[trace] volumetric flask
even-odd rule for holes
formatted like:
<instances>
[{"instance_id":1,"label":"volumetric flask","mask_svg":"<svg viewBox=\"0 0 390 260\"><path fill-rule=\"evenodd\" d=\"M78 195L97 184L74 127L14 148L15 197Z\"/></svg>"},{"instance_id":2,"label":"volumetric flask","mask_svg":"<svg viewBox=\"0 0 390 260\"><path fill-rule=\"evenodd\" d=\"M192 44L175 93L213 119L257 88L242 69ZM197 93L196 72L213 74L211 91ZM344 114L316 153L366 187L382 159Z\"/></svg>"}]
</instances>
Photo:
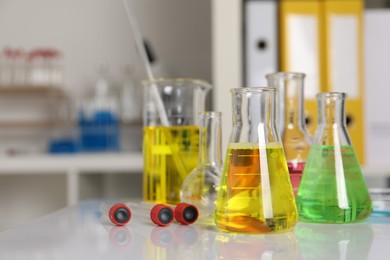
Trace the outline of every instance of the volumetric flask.
<instances>
[{"instance_id":1,"label":"volumetric flask","mask_svg":"<svg viewBox=\"0 0 390 260\"><path fill-rule=\"evenodd\" d=\"M275 123L276 88L258 87L256 88L240 88L232 89L233 127L230 137L224 164L215 213L215 221L218 227L228 232L259 233L273 233L289 231L296 225L298 217L295 201L283 148Z\"/></svg>"},{"instance_id":2,"label":"volumetric flask","mask_svg":"<svg viewBox=\"0 0 390 260\"><path fill-rule=\"evenodd\" d=\"M277 88L279 92L279 109L278 128L281 135L287 161L289 171L294 193L296 196L300 182L305 163L309 152L311 137L306 129L304 113L304 80L305 74L292 72L279 72L266 75L269 86Z\"/></svg>"},{"instance_id":3,"label":"volumetric flask","mask_svg":"<svg viewBox=\"0 0 390 260\"><path fill-rule=\"evenodd\" d=\"M305 167L297 196L297 205L300 216L300 220L308 222L329 223L347 223L360 221L370 216L372 208L372 204L368 190L354 149L347 131L345 112L345 105L346 93L330 92L328 93L321 93L317 95L318 107L318 125Z\"/></svg>"},{"instance_id":4,"label":"volumetric flask","mask_svg":"<svg viewBox=\"0 0 390 260\"><path fill-rule=\"evenodd\" d=\"M207 82L201 80L189 79L159 79L144 82L145 89L144 114L144 129L143 150L144 160L143 197L145 201L169 204L176 204L180 203L180 191L183 181L191 171L198 165L199 145L199 130L198 113L205 110L205 98L208 91L211 87Z\"/></svg>"}]
</instances>

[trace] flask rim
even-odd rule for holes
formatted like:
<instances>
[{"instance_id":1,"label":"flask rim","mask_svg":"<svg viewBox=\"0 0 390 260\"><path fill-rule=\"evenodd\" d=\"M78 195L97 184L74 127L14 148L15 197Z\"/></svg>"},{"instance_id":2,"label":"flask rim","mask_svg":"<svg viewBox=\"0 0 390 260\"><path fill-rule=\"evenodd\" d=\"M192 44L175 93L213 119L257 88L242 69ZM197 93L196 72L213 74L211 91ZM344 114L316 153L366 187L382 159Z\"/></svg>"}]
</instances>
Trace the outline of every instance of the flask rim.
<instances>
[{"instance_id":1,"label":"flask rim","mask_svg":"<svg viewBox=\"0 0 390 260\"><path fill-rule=\"evenodd\" d=\"M273 92L277 92L277 89L274 87L266 86L268 87L248 87L234 88L230 89L230 92L233 93L247 93L251 92L251 93L255 92L256 93Z\"/></svg>"},{"instance_id":2,"label":"flask rim","mask_svg":"<svg viewBox=\"0 0 390 260\"><path fill-rule=\"evenodd\" d=\"M324 98L329 98L333 97L337 98L346 99L348 95L347 93L343 92L321 92L316 95L317 97L317 99Z\"/></svg>"},{"instance_id":3,"label":"flask rim","mask_svg":"<svg viewBox=\"0 0 390 260\"><path fill-rule=\"evenodd\" d=\"M222 116L222 112L214 111L202 111L198 113L199 116L211 118L218 118Z\"/></svg>"},{"instance_id":4,"label":"flask rim","mask_svg":"<svg viewBox=\"0 0 390 260\"><path fill-rule=\"evenodd\" d=\"M168 85L173 85L178 83L180 84L189 83L194 85L201 86L204 90L208 90L212 88L212 85L208 82L204 80L196 78L155 78L157 79L152 79L142 80L143 85L154 85L152 84L161 85L161 84ZM185 86L187 85L182 85Z\"/></svg>"},{"instance_id":5,"label":"flask rim","mask_svg":"<svg viewBox=\"0 0 390 260\"><path fill-rule=\"evenodd\" d=\"M291 79L302 78L302 79L306 77L306 74L301 72L276 72L274 73L270 73L265 75L266 78L268 79L272 78L276 76L280 78L287 79Z\"/></svg>"}]
</instances>

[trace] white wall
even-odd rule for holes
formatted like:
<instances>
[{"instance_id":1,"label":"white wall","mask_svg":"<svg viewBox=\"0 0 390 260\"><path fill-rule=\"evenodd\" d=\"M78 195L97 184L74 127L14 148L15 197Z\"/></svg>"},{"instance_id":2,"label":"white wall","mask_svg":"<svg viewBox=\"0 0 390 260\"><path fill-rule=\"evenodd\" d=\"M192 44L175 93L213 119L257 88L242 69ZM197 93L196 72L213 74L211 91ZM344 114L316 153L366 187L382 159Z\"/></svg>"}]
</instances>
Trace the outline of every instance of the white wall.
<instances>
[{"instance_id":1,"label":"white wall","mask_svg":"<svg viewBox=\"0 0 390 260\"><path fill-rule=\"evenodd\" d=\"M44 46L52 46L57 47L64 52L66 73L65 82L66 87L75 93L79 93L81 89L92 83L95 75L94 69L95 61L104 60L108 61L115 78L120 78L120 67L128 62L137 66L140 73L143 69L136 51L129 23L121 0L83 0L77 1L55 0L0 0L0 46L21 47L27 49ZM148 0L135 0L134 5L136 14L143 34L151 43L161 62L165 64L173 76L188 77L200 77L210 81L211 70L210 13L209 0L166 0L162 1Z\"/></svg>"}]
</instances>

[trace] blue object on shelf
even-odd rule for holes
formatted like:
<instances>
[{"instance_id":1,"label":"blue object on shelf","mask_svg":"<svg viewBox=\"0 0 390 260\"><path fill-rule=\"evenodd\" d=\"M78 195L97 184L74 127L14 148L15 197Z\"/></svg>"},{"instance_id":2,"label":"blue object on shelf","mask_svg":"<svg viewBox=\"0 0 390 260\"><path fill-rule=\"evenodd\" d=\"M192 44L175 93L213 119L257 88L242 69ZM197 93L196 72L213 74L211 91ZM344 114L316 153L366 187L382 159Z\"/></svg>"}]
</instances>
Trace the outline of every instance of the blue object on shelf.
<instances>
[{"instance_id":1,"label":"blue object on shelf","mask_svg":"<svg viewBox=\"0 0 390 260\"><path fill-rule=\"evenodd\" d=\"M77 148L74 140L70 138L64 138L62 139L54 139L50 141L49 146L49 153L54 154L72 154L77 152Z\"/></svg>"},{"instance_id":2,"label":"blue object on shelf","mask_svg":"<svg viewBox=\"0 0 390 260\"><path fill-rule=\"evenodd\" d=\"M79 112L80 143L82 151L90 152L109 151L119 151L119 138L120 134L118 117L110 111L97 111L88 119L83 112Z\"/></svg>"}]
</instances>

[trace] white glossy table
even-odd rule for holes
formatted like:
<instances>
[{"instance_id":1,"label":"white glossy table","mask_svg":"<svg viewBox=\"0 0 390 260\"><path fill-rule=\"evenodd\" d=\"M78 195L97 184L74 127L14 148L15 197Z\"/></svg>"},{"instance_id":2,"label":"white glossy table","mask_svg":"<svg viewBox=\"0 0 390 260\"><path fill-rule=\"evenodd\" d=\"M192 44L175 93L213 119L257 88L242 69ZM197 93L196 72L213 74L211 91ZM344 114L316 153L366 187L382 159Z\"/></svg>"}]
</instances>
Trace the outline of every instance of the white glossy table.
<instances>
[{"instance_id":1,"label":"white glossy table","mask_svg":"<svg viewBox=\"0 0 390 260\"><path fill-rule=\"evenodd\" d=\"M187 226L174 223L167 227L157 227L150 223L147 219L134 214L129 224L123 227L104 225L100 222L100 216L99 207L102 201L85 201L73 207L68 207L26 224L0 233L0 259L15 260L30 260L91 259L95 260L102 259L155 259L159 260L186 259L320 259L390 259L390 217L372 217L362 224L326 225L299 223L292 232L270 235L249 235L231 234L219 232L215 226L207 228L198 223Z\"/></svg>"}]
</instances>

